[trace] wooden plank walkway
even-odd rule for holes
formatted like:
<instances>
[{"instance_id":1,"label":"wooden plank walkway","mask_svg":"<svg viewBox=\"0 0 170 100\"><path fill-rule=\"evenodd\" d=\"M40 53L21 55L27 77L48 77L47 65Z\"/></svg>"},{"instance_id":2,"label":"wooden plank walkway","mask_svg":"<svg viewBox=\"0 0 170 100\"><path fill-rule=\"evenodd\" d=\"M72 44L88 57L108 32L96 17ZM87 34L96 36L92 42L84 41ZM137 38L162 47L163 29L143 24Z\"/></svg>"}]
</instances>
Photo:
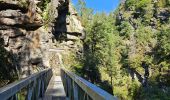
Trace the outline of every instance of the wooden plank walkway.
<instances>
[{"instance_id":1,"label":"wooden plank walkway","mask_svg":"<svg viewBox=\"0 0 170 100\"><path fill-rule=\"evenodd\" d=\"M41 100L66 100L66 96L63 85L62 81L60 76L52 76L52 77L45 93L44 99L43 97Z\"/></svg>"}]
</instances>

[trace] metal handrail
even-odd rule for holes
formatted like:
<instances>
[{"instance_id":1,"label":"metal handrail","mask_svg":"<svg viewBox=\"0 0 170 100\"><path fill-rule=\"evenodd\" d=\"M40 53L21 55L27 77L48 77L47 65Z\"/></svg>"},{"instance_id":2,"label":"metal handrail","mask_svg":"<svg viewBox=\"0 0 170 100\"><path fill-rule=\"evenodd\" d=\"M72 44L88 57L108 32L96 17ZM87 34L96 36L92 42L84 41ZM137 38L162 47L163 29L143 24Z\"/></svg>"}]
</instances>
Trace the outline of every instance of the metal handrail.
<instances>
[{"instance_id":1,"label":"metal handrail","mask_svg":"<svg viewBox=\"0 0 170 100\"><path fill-rule=\"evenodd\" d=\"M21 91L21 89L25 88L27 89L27 93L25 99L28 100L36 100L44 95L45 91L52 76L52 69L50 68L46 69L45 69L32 75L31 75L28 77L19 81L15 82L1 88L0 89L0 100L6 100L8 99L13 100L17 100L19 97L18 98L17 93Z\"/></svg>"},{"instance_id":2,"label":"metal handrail","mask_svg":"<svg viewBox=\"0 0 170 100\"><path fill-rule=\"evenodd\" d=\"M93 84L80 77L73 73L63 68L61 68L61 75L63 83L67 97L71 100L118 100L117 97L115 97L107 92L105 91Z\"/></svg>"}]
</instances>

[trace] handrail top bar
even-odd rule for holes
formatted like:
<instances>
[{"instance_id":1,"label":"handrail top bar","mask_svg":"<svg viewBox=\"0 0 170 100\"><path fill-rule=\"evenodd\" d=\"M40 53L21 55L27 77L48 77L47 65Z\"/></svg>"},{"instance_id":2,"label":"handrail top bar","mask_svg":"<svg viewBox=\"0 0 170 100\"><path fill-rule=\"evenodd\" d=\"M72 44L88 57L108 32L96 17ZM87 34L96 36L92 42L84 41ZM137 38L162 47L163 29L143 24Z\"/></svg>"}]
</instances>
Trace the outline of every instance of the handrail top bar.
<instances>
[{"instance_id":1,"label":"handrail top bar","mask_svg":"<svg viewBox=\"0 0 170 100\"><path fill-rule=\"evenodd\" d=\"M78 85L80 87L92 98L95 100L118 100L118 98L112 95L105 91L93 84L84 79L73 73L62 67L61 70L63 70L66 74L67 72L68 77L69 75L71 79L72 78L74 82L76 82Z\"/></svg>"},{"instance_id":2,"label":"handrail top bar","mask_svg":"<svg viewBox=\"0 0 170 100\"><path fill-rule=\"evenodd\" d=\"M52 69L50 68L46 68L48 69L43 69L42 71L35 73L31 75L26 78L20 80L7 85L1 88L0 89L0 98L3 100L5 100L14 95L23 88L25 87L38 78L38 77L47 72Z\"/></svg>"}]
</instances>

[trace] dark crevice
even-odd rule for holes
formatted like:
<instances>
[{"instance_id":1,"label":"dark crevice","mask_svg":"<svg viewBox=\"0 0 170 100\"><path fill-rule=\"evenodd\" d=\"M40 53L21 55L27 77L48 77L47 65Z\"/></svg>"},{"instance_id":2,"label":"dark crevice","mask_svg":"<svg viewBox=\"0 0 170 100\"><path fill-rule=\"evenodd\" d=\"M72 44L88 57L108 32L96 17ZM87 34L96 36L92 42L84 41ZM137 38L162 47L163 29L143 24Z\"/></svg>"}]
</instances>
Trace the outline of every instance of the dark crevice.
<instances>
[{"instance_id":1,"label":"dark crevice","mask_svg":"<svg viewBox=\"0 0 170 100\"><path fill-rule=\"evenodd\" d=\"M23 13L25 13L29 10L25 7L20 7L19 5L6 3L0 1L0 10L7 10L8 9L19 10Z\"/></svg>"},{"instance_id":2,"label":"dark crevice","mask_svg":"<svg viewBox=\"0 0 170 100\"><path fill-rule=\"evenodd\" d=\"M24 29L28 31L33 31L41 27L43 25L39 24L24 24L26 25L20 24L10 25L6 25L0 24L0 30L4 30L8 29L12 27Z\"/></svg>"},{"instance_id":3,"label":"dark crevice","mask_svg":"<svg viewBox=\"0 0 170 100\"><path fill-rule=\"evenodd\" d=\"M66 1L63 5L64 6L59 6L58 9L58 17L56 19L56 23L55 21L54 27L52 32L55 37L57 40L62 40L60 39L64 40L68 37L66 37L67 27L66 28L67 24L66 20L69 8L68 6L69 4L68 3L70 2Z\"/></svg>"},{"instance_id":4,"label":"dark crevice","mask_svg":"<svg viewBox=\"0 0 170 100\"><path fill-rule=\"evenodd\" d=\"M66 33L74 36L81 36L82 34L83 33L73 32L68 32Z\"/></svg>"}]
</instances>

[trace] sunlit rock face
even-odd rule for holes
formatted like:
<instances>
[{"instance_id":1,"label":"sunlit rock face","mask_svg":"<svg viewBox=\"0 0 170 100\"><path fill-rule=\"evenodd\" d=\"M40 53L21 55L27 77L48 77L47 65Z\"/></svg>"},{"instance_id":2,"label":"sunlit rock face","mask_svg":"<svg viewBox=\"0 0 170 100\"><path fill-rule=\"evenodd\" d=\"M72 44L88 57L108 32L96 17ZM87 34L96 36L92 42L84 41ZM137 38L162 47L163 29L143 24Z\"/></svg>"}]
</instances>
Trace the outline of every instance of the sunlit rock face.
<instances>
[{"instance_id":1,"label":"sunlit rock face","mask_svg":"<svg viewBox=\"0 0 170 100\"><path fill-rule=\"evenodd\" d=\"M83 29L80 22L77 18L77 16L75 12L72 8L69 0L52 0L48 3L52 6L52 12L50 12L54 19L48 28L44 28L43 13L42 5L43 5L44 0L40 1L36 0L27 0L20 2L20 0L1 0L0 3L0 36L4 41L4 47L7 51L11 52L14 61L13 61L16 68L20 74L20 77L25 77L35 72L45 68L48 67L57 67L59 63L61 63L60 51L63 51L57 49L77 49L78 48L75 42L76 40L83 39L84 34ZM56 44L59 42L56 42L60 40L60 44Z\"/></svg>"}]
</instances>

